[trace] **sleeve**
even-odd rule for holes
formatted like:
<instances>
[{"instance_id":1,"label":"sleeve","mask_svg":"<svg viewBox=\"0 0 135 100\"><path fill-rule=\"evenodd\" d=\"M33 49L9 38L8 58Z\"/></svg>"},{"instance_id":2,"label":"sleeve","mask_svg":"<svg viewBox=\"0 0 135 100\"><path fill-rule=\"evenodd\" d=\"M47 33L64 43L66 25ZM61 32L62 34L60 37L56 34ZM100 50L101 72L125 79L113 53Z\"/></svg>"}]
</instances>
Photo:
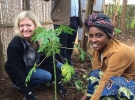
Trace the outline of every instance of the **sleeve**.
<instances>
[{"instance_id":1,"label":"sleeve","mask_svg":"<svg viewBox=\"0 0 135 100\"><path fill-rule=\"evenodd\" d=\"M126 57L126 54L122 52L115 52L114 54L110 55L108 62L107 70L105 71L100 81L96 91L95 92L91 99L92 100L99 100L103 90L106 84L106 83L110 77L115 76L121 76L122 74L129 65L130 67L130 65L132 62L133 61L129 59L131 58L127 55Z\"/></svg>"},{"instance_id":2,"label":"sleeve","mask_svg":"<svg viewBox=\"0 0 135 100\"><path fill-rule=\"evenodd\" d=\"M23 50L21 50L17 47L15 47L9 46L7 50L7 56L8 58L6 64L5 62L5 67L6 71L10 78L14 85L15 84L18 88L19 86L19 89L25 94L29 94L27 93L31 91L28 85L26 88L25 84L25 80L27 75L25 66L23 60Z\"/></svg>"}]
</instances>

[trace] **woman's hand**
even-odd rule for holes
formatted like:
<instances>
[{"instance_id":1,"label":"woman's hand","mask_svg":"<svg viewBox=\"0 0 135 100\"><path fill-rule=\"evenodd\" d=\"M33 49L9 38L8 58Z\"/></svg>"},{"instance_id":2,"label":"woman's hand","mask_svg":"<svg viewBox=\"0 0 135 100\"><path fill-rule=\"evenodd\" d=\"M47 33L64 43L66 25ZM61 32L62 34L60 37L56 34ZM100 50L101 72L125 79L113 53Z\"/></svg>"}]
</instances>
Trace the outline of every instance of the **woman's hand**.
<instances>
[{"instance_id":1,"label":"woman's hand","mask_svg":"<svg viewBox=\"0 0 135 100\"><path fill-rule=\"evenodd\" d=\"M84 92L83 98L82 96L81 100L88 100L88 99L85 93Z\"/></svg>"}]
</instances>

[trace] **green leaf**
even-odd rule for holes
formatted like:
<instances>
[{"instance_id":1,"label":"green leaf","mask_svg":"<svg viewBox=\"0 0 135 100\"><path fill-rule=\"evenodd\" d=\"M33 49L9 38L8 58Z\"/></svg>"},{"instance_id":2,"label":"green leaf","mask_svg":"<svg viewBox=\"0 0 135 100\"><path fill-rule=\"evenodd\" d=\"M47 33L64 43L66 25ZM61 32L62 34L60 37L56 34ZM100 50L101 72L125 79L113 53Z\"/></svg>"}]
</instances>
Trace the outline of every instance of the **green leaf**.
<instances>
[{"instance_id":1,"label":"green leaf","mask_svg":"<svg viewBox=\"0 0 135 100\"><path fill-rule=\"evenodd\" d=\"M55 28L55 33L56 31L57 35L59 35L63 32L69 34L71 34L72 36L73 31L76 31L68 26L60 25L61 26L56 29Z\"/></svg>"},{"instance_id":2,"label":"green leaf","mask_svg":"<svg viewBox=\"0 0 135 100\"><path fill-rule=\"evenodd\" d=\"M62 65L64 66L61 67L62 75L65 77L64 82L69 82L71 78L71 76L75 73L74 70L73 66L70 66L66 60L66 63Z\"/></svg>"},{"instance_id":3,"label":"green leaf","mask_svg":"<svg viewBox=\"0 0 135 100\"><path fill-rule=\"evenodd\" d=\"M115 33L118 35L122 32L122 31L117 28L114 28Z\"/></svg>"},{"instance_id":4,"label":"green leaf","mask_svg":"<svg viewBox=\"0 0 135 100\"><path fill-rule=\"evenodd\" d=\"M86 55L90 58L88 59L91 59L91 56L86 53L79 45L75 44L74 43L74 47L79 49L81 53L80 52L79 59L80 57L83 62L85 57Z\"/></svg>"},{"instance_id":5,"label":"green leaf","mask_svg":"<svg viewBox=\"0 0 135 100\"><path fill-rule=\"evenodd\" d=\"M131 28L134 28L135 26L135 17L130 25L131 25Z\"/></svg>"},{"instance_id":6,"label":"green leaf","mask_svg":"<svg viewBox=\"0 0 135 100\"><path fill-rule=\"evenodd\" d=\"M27 84L30 80L31 76L33 72L36 72L36 69L37 65L35 61L34 67L29 71L29 72L25 80L25 84L27 87Z\"/></svg>"}]
</instances>

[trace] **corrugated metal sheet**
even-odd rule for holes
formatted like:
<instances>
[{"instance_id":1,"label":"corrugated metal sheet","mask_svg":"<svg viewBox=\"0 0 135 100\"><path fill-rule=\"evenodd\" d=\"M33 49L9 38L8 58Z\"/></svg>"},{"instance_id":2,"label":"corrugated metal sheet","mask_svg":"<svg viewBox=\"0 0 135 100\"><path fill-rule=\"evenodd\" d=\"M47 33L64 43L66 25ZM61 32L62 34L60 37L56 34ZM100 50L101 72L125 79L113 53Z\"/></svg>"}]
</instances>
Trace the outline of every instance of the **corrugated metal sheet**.
<instances>
[{"instance_id":1,"label":"corrugated metal sheet","mask_svg":"<svg viewBox=\"0 0 135 100\"><path fill-rule=\"evenodd\" d=\"M98 11L103 11L103 8L104 0L96 0L96 4L94 6L93 10Z\"/></svg>"}]
</instances>

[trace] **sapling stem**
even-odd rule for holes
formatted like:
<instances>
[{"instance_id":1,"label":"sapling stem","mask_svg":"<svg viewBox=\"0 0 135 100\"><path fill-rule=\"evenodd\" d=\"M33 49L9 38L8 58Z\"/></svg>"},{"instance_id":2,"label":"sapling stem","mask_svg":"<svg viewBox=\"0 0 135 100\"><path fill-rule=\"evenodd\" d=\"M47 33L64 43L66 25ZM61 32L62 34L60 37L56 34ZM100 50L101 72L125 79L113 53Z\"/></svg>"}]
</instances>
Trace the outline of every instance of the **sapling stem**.
<instances>
[{"instance_id":1,"label":"sapling stem","mask_svg":"<svg viewBox=\"0 0 135 100\"><path fill-rule=\"evenodd\" d=\"M57 83L56 72L56 67L55 60L53 60L54 70L54 83L55 87L54 85L55 93L55 100L57 100L57 85L56 87ZM55 55L53 47L54 45L52 47L52 52L53 56L52 54L53 58L54 59L55 59Z\"/></svg>"}]
</instances>

